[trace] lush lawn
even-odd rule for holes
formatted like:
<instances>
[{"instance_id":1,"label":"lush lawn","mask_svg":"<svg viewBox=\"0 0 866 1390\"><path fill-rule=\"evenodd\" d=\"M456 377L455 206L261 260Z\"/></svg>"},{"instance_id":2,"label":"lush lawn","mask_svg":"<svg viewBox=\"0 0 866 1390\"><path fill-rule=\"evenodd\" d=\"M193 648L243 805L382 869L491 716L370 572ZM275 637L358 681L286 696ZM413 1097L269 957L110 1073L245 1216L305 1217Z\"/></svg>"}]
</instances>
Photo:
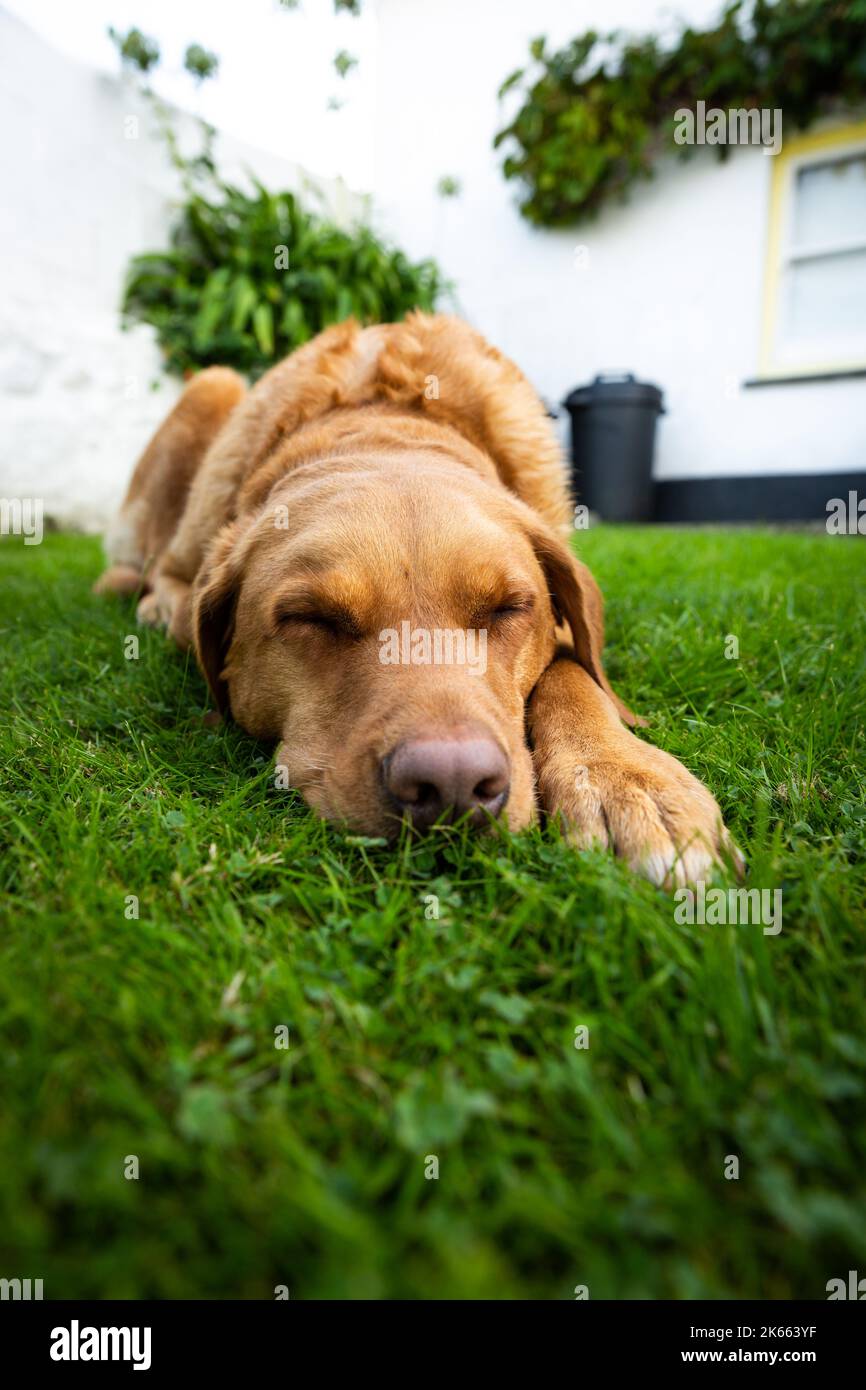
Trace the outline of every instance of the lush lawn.
<instances>
[{"instance_id":1,"label":"lush lawn","mask_svg":"<svg viewBox=\"0 0 866 1390\"><path fill-rule=\"evenodd\" d=\"M123 658L131 610L88 594L100 564L95 541L49 535L41 547L0 544L0 665L3 761L0 974L0 1276L43 1277L46 1297L268 1297L283 1283L294 1297L569 1297L580 1283L595 1297L823 1297L827 1279L866 1268L866 1183L864 597L866 550L858 540L812 535L598 529L581 546L609 595L610 670L626 699L653 719L650 733L715 789L760 886L783 889L784 929L773 938L756 926L677 926L671 900L601 854L578 857L550 830L474 843L452 830L430 844L389 851L327 830L271 781L270 752L233 729L204 727L205 685L153 632L140 631L140 660ZM739 1156L740 1179L725 1180L726 1155ZM589 1025L589 1050L574 1049L577 1026ZM440 898L439 921L424 917L428 894ZM439 1181L425 1179L426 1156L439 1157ZM127 1155L139 1158L139 1180L123 1177ZM725 659L726 635L739 638L739 660ZM139 920L124 915L128 894L139 897ZM290 1047L274 1047L279 1026L288 1026Z\"/></svg>"}]
</instances>

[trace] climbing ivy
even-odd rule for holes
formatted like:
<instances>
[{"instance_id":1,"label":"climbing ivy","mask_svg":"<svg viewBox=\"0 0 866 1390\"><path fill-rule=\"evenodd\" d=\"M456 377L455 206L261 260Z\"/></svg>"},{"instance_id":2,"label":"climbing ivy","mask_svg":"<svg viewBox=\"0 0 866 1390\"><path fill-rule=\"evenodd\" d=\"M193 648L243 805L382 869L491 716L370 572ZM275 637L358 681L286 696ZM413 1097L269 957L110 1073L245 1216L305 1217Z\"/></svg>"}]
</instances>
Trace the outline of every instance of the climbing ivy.
<instances>
[{"instance_id":1,"label":"climbing ivy","mask_svg":"<svg viewBox=\"0 0 866 1390\"><path fill-rule=\"evenodd\" d=\"M584 220L616 196L622 198L636 181L652 176L654 161L668 148L688 157L695 146L674 144L674 111L704 103L716 109L781 109L785 128L805 128L825 112L866 105L866 0L731 0L715 27L703 31L685 26L671 45L654 36L627 38L620 34L588 31L553 53L541 37L530 45L531 64L512 73L500 87L500 97L517 91L522 99L513 119L498 132L494 144L508 148L502 169L506 178L520 180L527 190L519 206L523 216L536 225L563 226ZM724 159L730 147L719 143L716 153Z\"/></svg>"}]
</instances>

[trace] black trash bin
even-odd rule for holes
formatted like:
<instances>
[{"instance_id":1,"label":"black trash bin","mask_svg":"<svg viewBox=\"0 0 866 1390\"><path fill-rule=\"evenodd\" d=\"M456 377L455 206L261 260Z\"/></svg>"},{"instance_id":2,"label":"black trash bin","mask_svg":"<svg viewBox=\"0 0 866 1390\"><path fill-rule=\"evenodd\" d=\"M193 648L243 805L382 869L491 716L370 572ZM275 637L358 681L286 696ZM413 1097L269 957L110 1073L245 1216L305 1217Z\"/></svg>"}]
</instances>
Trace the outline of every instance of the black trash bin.
<instances>
[{"instance_id":1,"label":"black trash bin","mask_svg":"<svg viewBox=\"0 0 866 1390\"><path fill-rule=\"evenodd\" d=\"M573 477L576 497L604 519L614 521L648 521L653 517L653 490L652 469L657 417L663 412L662 391L655 385L636 381L632 374L597 376L591 384L577 388L563 402L571 417Z\"/></svg>"}]
</instances>

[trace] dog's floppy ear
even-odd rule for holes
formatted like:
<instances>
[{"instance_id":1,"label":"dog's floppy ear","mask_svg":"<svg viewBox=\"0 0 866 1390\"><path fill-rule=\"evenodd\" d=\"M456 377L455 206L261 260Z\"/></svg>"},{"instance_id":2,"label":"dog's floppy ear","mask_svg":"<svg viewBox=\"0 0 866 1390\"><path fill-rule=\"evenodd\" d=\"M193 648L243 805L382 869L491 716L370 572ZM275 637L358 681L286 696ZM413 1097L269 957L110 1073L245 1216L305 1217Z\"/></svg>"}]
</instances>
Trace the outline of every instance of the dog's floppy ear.
<instances>
[{"instance_id":1,"label":"dog's floppy ear","mask_svg":"<svg viewBox=\"0 0 866 1390\"><path fill-rule=\"evenodd\" d=\"M224 717L230 713L228 685L224 675L234 622L234 611L243 558L239 544L240 528L237 522L232 522L222 528L209 548L194 583L192 596L193 636L197 659L210 688L220 714Z\"/></svg>"},{"instance_id":2,"label":"dog's floppy ear","mask_svg":"<svg viewBox=\"0 0 866 1390\"><path fill-rule=\"evenodd\" d=\"M608 682L602 663L602 652L604 640L603 603L601 592L589 569L574 557L566 545L551 531L534 519L530 531L530 539L546 578L555 613L569 625L578 662L613 701L621 718L631 727L647 722L634 714L617 696Z\"/></svg>"}]
</instances>

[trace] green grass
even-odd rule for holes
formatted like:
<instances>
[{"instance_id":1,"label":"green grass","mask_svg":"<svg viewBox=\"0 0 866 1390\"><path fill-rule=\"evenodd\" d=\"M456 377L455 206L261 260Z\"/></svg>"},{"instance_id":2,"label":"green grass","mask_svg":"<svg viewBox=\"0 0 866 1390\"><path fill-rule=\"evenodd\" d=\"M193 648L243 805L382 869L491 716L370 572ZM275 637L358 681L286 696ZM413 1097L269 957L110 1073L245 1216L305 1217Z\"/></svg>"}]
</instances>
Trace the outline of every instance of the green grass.
<instances>
[{"instance_id":1,"label":"green grass","mask_svg":"<svg viewBox=\"0 0 866 1390\"><path fill-rule=\"evenodd\" d=\"M473 841L457 830L391 850L338 834L273 785L270 751L231 728L203 726L204 682L157 634L140 630L140 659L124 659L124 636L136 632L130 608L90 597L99 548L89 539L49 535L42 546L0 545L3 921L0 942L0 1276L43 1277L46 1297L269 1297L283 1283L294 1297L570 1298L577 1283L598 1297L823 1297L827 1279L866 1268L866 1044L864 1037L864 554L857 539L747 532L598 529L581 546L609 596L610 673L626 699L653 720L650 734L713 788L749 861L749 884L784 889L784 927L776 938L753 926L676 926L672 900L600 853L577 856L550 830ZM724 1179L726 1154L740 1157L739 1180ZM123 1178L126 1155L139 1157L139 1181ZM439 1157L439 1181L425 1179L425 1156ZM574 1049L577 1026L589 1025L590 1049ZM739 660L725 659L725 635L739 638ZM428 894L440 898L439 920L424 917ZM274 1047L278 1026L289 1027L289 1049ZM131 894L141 903L138 921L124 915Z\"/></svg>"}]
</instances>

